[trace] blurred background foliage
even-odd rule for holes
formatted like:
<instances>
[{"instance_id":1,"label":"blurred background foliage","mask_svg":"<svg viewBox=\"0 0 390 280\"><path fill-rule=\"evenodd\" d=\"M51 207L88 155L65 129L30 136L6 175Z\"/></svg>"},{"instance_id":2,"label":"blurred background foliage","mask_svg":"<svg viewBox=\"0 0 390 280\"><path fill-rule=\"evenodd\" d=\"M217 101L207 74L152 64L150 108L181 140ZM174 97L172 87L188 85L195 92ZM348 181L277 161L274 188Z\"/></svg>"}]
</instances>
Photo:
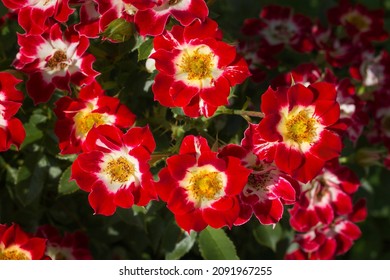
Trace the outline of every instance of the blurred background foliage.
<instances>
[{"instance_id":1,"label":"blurred background foliage","mask_svg":"<svg viewBox=\"0 0 390 280\"><path fill-rule=\"evenodd\" d=\"M145 208L120 209L111 217L94 215L87 198L88 194L78 189L74 182L69 182L70 167L76 156L60 156L57 139L53 131L56 119L53 110L55 101L64 94L58 91L48 104L34 106L30 98L26 97L22 108L17 116L24 124L27 134L26 140L19 151L13 149L0 154L0 223L18 223L26 230L32 232L40 225L50 224L64 231L82 230L89 238L91 252L95 259L211 259L215 258L242 259L282 259L293 236L286 210L282 221L274 228L260 225L255 218L243 226L221 230L207 229L199 234L193 233L189 235L178 228L171 213L163 202L155 201ZM102 74L97 79L109 95L119 97L137 116L137 125L150 124L157 144L157 153L176 153L183 135L192 134L201 135L216 147L228 143L239 143L248 124L241 116L220 115L210 119L188 119L176 111L161 107L155 102L149 86L153 77L146 71L141 51L151 47L150 43L128 36L124 42L115 44L101 40L92 40L88 51L96 57L94 68ZM356 197L366 197L368 204L368 217L365 222L358 224L362 231L362 236L342 259L390 259L390 172L381 166L361 167L354 160L354 155L359 147L367 145L363 138L355 148L348 142L344 151L345 163L357 173L363 182ZM326 23L326 11L338 1L322 0L292 1L250 0L209 0L210 16L217 21L224 33L224 40L232 42L241 37L240 30L245 18L257 18L262 7L269 4L275 4L293 7L295 11ZM22 32L16 21L10 21L0 29L0 71L9 70L17 51L16 32ZM249 80L234 89L232 103L237 108L245 107L249 99L254 110L258 110L260 97L269 85L269 80L257 85ZM313 55L284 52L278 56L281 65L269 73L270 78L294 68L299 64L313 60ZM357 0L370 9L385 9L385 29L390 32L390 0ZM152 170L155 175L163 165L165 155L155 157ZM379 49L389 49L389 40L375 46ZM0 4L1 16L8 11ZM27 78L14 70L15 75L23 79ZM346 76L346 72L340 71L339 79Z\"/></svg>"}]
</instances>

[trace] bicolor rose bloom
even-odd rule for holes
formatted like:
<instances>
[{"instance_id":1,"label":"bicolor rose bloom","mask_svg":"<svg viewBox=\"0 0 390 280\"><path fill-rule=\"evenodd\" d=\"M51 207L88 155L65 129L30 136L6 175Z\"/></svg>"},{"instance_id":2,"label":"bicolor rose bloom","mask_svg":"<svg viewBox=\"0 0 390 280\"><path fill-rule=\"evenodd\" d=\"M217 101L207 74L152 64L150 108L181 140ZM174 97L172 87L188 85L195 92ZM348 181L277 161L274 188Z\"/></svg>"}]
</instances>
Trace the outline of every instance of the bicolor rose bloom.
<instances>
[{"instance_id":1,"label":"bicolor rose bloom","mask_svg":"<svg viewBox=\"0 0 390 280\"><path fill-rule=\"evenodd\" d=\"M288 88L280 87L275 91L270 87L262 96L261 109L265 116L258 125L254 137L254 151L261 160L274 161L277 167L299 181L306 183L319 174L326 162L339 156L342 148L341 137L335 132L340 114L340 108L336 100L336 90L333 84L323 82L317 82L306 87L301 84L296 84Z\"/></svg>"},{"instance_id":2,"label":"bicolor rose bloom","mask_svg":"<svg viewBox=\"0 0 390 280\"><path fill-rule=\"evenodd\" d=\"M46 250L45 254L53 260L88 260L92 259L90 251L88 247L88 239L86 235L79 231L70 233L66 231L62 236L59 231L59 230L54 227L49 225L40 226L37 231L36 236L41 237L47 239Z\"/></svg>"},{"instance_id":3,"label":"bicolor rose bloom","mask_svg":"<svg viewBox=\"0 0 390 280\"><path fill-rule=\"evenodd\" d=\"M289 7L284 7L276 5L270 5L263 8L258 18L251 18L245 20L242 30L243 34L249 36L256 36L265 44L271 47L273 52L276 53L282 50L285 46L289 46L299 52L308 52L312 50L314 46L311 31L312 23L310 19L303 15L293 13L295 12Z\"/></svg>"},{"instance_id":4,"label":"bicolor rose bloom","mask_svg":"<svg viewBox=\"0 0 390 280\"><path fill-rule=\"evenodd\" d=\"M370 11L365 6L358 4L353 5L349 0L342 0L338 2L338 6L329 9L328 14L329 23L338 26L342 25L350 36L357 40L378 41L382 41L388 39L388 33L384 29L384 9Z\"/></svg>"},{"instance_id":5,"label":"bicolor rose bloom","mask_svg":"<svg viewBox=\"0 0 390 280\"><path fill-rule=\"evenodd\" d=\"M390 77L389 73L390 69L390 56L387 51L383 50L380 54L376 55L373 51L362 52L360 60L356 65L351 66L349 70L351 76L355 79L361 82L365 87L369 87L375 89L381 89L388 86L390 83Z\"/></svg>"},{"instance_id":6,"label":"bicolor rose bloom","mask_svg":"<svg viewBox=\"0 0 390 280\"><path fill-rule=\"evenodd\" d=\"M228 97L232 86L242 83L250 74L245 60L238 56L234 47L221 41L221 34L216 22L209 19L202 23L198 20L191 25L186 27L175 25L171 31L167 31L154 39L154 47L155 51L150 57L154 59L156 68L159 72L156 77L152 88L155 100L168 107L181 107L186 115L193 117L204 116L209 117L213 115L217 107L228 104Z\"/></svg>"},{"instance_id":7,"label":"bicolor rose bloom","mask_svg":"<svg viewBox=\"0 0 390 280\"><path fill-rule=\"evenodd\" d=\"M18 21L21 27L25 30L27 34L32 35L39 35L43 33L47 30L50 25L47 22L49 18L53 18L57 21L63 23L67 21L69 16L75 11L69 7L69 0L2 0L3 4L9 9L14 10L18 12Z\"/></svg>"},{"instance_id":8,"label":"bicolor rose bloom","mask_svg":"<svg viewBox=\"0 0 390 280\"><path fill-rule=\"evenodd\" d=\"M195 19L205 20L209 12L208 8L204 0L154 0L155 4L152 8L147 9L140 7L138 2L144 2L139 0L128 0L135 6L139 8L135 15L134 21L141 36L154 36L161 35L164 31L166 25L170 17L172 17L178 21L181 25L186 26L190 25Z\"/></svg>"},{"instance_id":9,"label":"bicolor rose bloom","mask_svg":"<svg viewBox=\"0 0 390 280\"><path fill-rule=\"evenodd\" d=\"M344 254L351 248L355 240L356 240L361 236L361 232L359 228L355 223L365 220L367 215L367 210L365 200L360 200L353 206L353 212L349 215L338 216L331 224L327 225L320 224L314 228L305 233L299 233L295 235L294 241L291 245L285 257L287 259L334 259L336 256Z\"/></svg>"},{"instance_id":10,"label":"bicolor rose bloom","mask_svg":"<svg viewBox=\"0 0 390 280\"><path fill-rule=\"evenodd\" d=\"M268 225L278 223L282 217L284 210L284 204L294 204L296 197L296 190L299 191L299 184L293 179L285 173L279 170L273 163L269 163L258 159L252 151L253 147L252 140L254 127L251 123L245 133L245 137L240 145L229 144L222 149L218 155L221 158L228 156L233 156L239 158L244 166L251 170L247 183L239 196L240 208L240 214L234 225L241 225L247 222L251 217L253 213L261 224Z\"/></svg>"},{"instance_id":11,"label":"bicolor rose bloom","mask_svg":"<svg viewBox=\"0 0 390 280\"><path fill-rule=\"evenodd\" d=\"M102 88L96 81L88 85L84 86L80 91L77 98L73 99L67 96L60 98L56 103L56 107L54 111L57 117L55 132L59 140L59 146L62 154L80 153L82 150L82 146L86 139L88 133L92 128L103 124L116 126L123 129L128 128L134 124L135 120L135 116L125 105L121 104L119 99L114 97L106 96Z\"/></svg>"},{"instance_id":12,"label":"bicolor rose bloom","mask_svg":"<svg viewBox=\"0 0 390 280\"><path fill-rule=\"evenodd\" d=\"M355 88L349 79L346 78L339 81L330 69L326 68L322 72L315 64L309 63L305 64L301 64L290 72L281 75L272 81L271 85L274 89L281 86L289 86L293 83L300 83L306 86L316 82L323 81L330 83L335 84L337 93L336 101L340 104L340 127L342 123L344 127L339 129L340 133L345 131L347 137L353 142L356 143L363 130L364 126L368 124L368 117L364 110L365 103L356 95Z\"/></svg>"},{"instance_id":13,"label":"bicolor rose bloom","mask_svg":"<svg viewBox=\"0 0 390 280\"><path fill-rule=\"evenodd\" d=\"M102 125L92 129L89 133L84 144L84 153L80 154L73 163L71 176L82 190L89 192L89 202L96 214L100 214L108 216L114 214L116 207L129 208L135 204L139 206L144 206L157 197L154 186L148 162L151 154L155 148L155 144L153 136L148 127L134 127L129 129L124 135L120 129L113 126Z\"/></svg>"},{"instance_id":14,"label":"bicolor rose bloom","mask_svg":"<svg viewBox=\"0 0 390 280\"><path fill-rule=\"evenodd\" d=\"M9 226L0 223L0 260L38 260L44 258L44 255L46 247L46 239L42 238L35 237L31 237L26 233L22 230L20 226L16 224Z\"/></svg>"},{"instance_id":15,"label":"bicolor rose bloom","mask_svg":"<svg viewBox=\"0 0 390 280\"><path fill-rule=\"evenodd\" d=\"M239 204L237 196L245 186L250 170L244 167L239 159L234 157L228 156L222 159L217 157L217 153L211 151L205 139L201 137L187 136L183 139L178 156L177 154L167 159L167 166L160 171L159 176L160 180L156 184L156 189L159 196L163 201L167 202L167 208L174 213L177 224L186 231L194 230L199 231L203 230L208 225L214 228L220 228L224 226L231 227L238 217L240 210Z\"/></svg>"},{"instance_id":16,"label":"bicolor rose bloom","mask_svg":"<svg viewBox=\"0 0 390 280\"><path fill-rule=\"evenodd\" d=\"M357 176L348 168L340 165L335 161L326 165L321 174L302 187L302 193L299 200L295 203L294 207L290 210L290 223L293 228L298 231L306 231L320 223L327 225L331 224L335 217L352 213L353 209L352 199L352 195L360 187L360 182Z\"/></svg>"},{"instance_id":17,"label":"bicolor rose bloom","mask_svg":"<svg viewBox=\"0 0 390 280\"><path fill-rule=\"evenodd\" d=\"M23 93L15 88L16 85L22 81L16 78L12 74L5 72L0 72L0 152L8 150L12 144L19 148L23 141L26 134L22 122L14 116L18 111L22 104L24 98Z\"/></svg>"},{"instance_id":18,"label":"bicolor rose bloom","mask_svg":"<svg viewBox=\"0 0 390 280\"><path fill-rule=\"evenodd\" d=\"M18 34L18 42L20 49L13 64L15 68L28 74L29 78L26 84L28 94L33 99L35 103L39 103L48 101L55 89L70 91L70 82L80 86L91 83L99 73L91 68L95 58L90 54L84 54L89 46L89 41L87 37L81 36L71 27L64 32L62 32L59 24L54 24L47 32L42 35L38 35Z\"/></svg>"}]
</instances>

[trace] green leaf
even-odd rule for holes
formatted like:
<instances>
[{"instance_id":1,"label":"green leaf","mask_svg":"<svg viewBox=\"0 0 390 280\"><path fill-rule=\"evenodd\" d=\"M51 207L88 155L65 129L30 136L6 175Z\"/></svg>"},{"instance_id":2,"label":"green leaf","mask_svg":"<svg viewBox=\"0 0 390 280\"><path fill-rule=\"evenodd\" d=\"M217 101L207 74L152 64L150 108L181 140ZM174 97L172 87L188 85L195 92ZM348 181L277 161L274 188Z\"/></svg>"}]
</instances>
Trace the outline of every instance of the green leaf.
<instances>
[{"instance_id":1,"label":"green leaf","mask_svg":"<svg viewBox=\"0 0 390 280\"><path fill-rule=\"evenodd\" d=\"M279 223L274 228L271 226L264 226L262 225L257 227L253 232L255 238L258 243L271 249L275 252L276 250L277 243L279 242L282 237L282 229Z\"/></svg>"},{"instance_id":2,"label":"green leaf","mask_svg":"<svg viewBox=\"0 0 390 280\"><path fill-rule=\"evenodd\" d=\"M239 259L237 255L235 247L233 243L222 229L215 229L208 227L200 233L198 241L200 251L203 258L207 260L237 260Z\"/></svg>"},{"instance_id":3,"label":"green leaf","mask_svg":"<svg viewBox=\"0 0 390 280\"><path fill-rule=\"evenodd\" d=\"M166 260L177 260L181 258L187 253L190 251L193 246L195 242L197 237L197 232L193 231L189 234L185 231L185 236L181 241L176 244L174 249L170 252L167 253L165 257Z\"/></svg>"},{"instance_id":4,"label":"green leaf","mask_svg":"<svg viewBox=\"0 0 390 280\"><path fill-rule=\"evenodd\" d=\"M110 39L117 42L123 42L129 40L133 34L133 25L129 22L124 19L120 18L113 20L104 31L102 35L106 38Z\"/></svg>"},{"instance_id":5,"label":"green leaf","mask_svg":"<svg viewBox=\"0 0 390 280\"><path fill-rule=\"evenodd\" d=\"M44 156L40 156L38 162L36 159L33 163L29 160L26 165L20 167L17 172L15 191L18 198L23 205L28 205L38 198L42 191L46 181L48 174L48 159ZM32 157L37 155L31 155Z\"/></svg>"},{"instance_id":6,"label":"green leaf","mask_svg":"<svg viewBox=\"0 0 390 280\"><path fill-rule=\"evenodd\" d=\"M24 126L26 132L26 136L21 146L21 150L22 149L28 145L35 142L43 137L43 134L41 130L37 128L34 124L28 123L27 122Z\"/></svg>"},{"instance_id":7,"label":"green leaf","mask_svg":"<svg viewBox=\"0 0 390 280\"><path fill-rule=\"evenodd\" d=\"M58 193L61 195L67 195L75 192L80 189L79 188L75 181L70 181L71 171L71 166L69 166L62 174L59 181L58 189Z\"/></svg>"},{"instance_id":8,"label":"green leaf","mask_svg":"<svg viewBox=\"0 0 390 280\"><path fill-rule=\"evenodd\" d=\"M153 39L151 38L149 38L146 40L139 46L138 51L138 61L144 60L148 58L153 48Z\"/></svg>"}]
</instances>

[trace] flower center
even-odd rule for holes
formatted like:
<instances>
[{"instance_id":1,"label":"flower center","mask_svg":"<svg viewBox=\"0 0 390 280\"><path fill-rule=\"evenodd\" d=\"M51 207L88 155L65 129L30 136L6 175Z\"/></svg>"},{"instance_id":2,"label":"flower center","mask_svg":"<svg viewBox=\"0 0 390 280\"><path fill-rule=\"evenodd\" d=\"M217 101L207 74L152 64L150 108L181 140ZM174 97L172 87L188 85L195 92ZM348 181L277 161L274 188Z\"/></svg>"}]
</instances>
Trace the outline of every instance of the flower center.
<instances>
[{"instance_id":1,"label":"flower center","mask_svg":"<svg viewBox=\"0 0 390 280\"><path fill-rule=\"evenodd\" d=\"M187 73L187 80L202 80L206 78L212 78L212 67L214 66L213 59L213 54L209 52L207 53L202 53L201 50L202 47L198 47L194 52L191 53L185 52L182 58L179 66L184 73Z\"/></svg>"},{"instance_id":2,"label":"flower center","mask_svg":"<svg viewBox=\"0 0 390 280\"><path fill-rule=\"evenodd\" d=\"M85 137L89 131L93 128L106 123L105 119L103 114L97 113L92 113L78 112L74 117L75 124L76 130L76 135L80 137Z\"/></svg>"},{"instance_id":3,"label":"flower center","mask_svg":"<svg viewBox=\"0 0 390 280\"><path fill-rule=\"evenodd\" d=\"M314 139L317 135L316 129L317 121L313 118L309 116L309 110L300 110L299 113L289 118L286 122L286 138L295 142L299 144L306 143L312 143Z\"/></svg>"},{"instance_id":4,"label":"flower center","mask_svg":"<svg viewBox=\"0 0 390 280\"><path fill-rule=\"evenodd\" d=\"M28 254L27 254L21 250L16 248L10 248L2 251L0 251L0 260L29 260L31 259Z\"/></svg>"},{"instance_id":5,"label":"flower center","mask_svg":"<svg viewBox=\"0 0 390 280\"><path fill-rule=\"evenodd\" d=\"M65 62L67 62L67 56L65 52L61 50L57 50L54 54L47 62L47 67L52 70L63 70L69 65Z\"/></svg>"},{"instance_id":6,"label":"flower center","mask_svg":"<svg viewBox=\"0 0 390 280\"><path fill-rule=\"evenodd\" d=\"M214 200L218 198L223 188L222 175L218 172L212 172L202 170L204 171L199 171L193 174L189 181L188 189L191 195L196 202L196 206L199 208L204 200L209 201Z\"/></svg>"},{"instance_id":7,"label":"flower center","mask_svg":"<svg viewBox=\"0 0 390 280\"><path fill-rule=\"evenodd\" d=\"M103 171L110 177L111 181L111 183L113 182L120 183L124 183L128 181L130 177L130 176L134 175L135 169L134 164L130 163L127 159L121 156L121 157L112 160L108 162L106 167Z\"/></svg>"},{"instance_id":8,"label":"flower center","mask_svg":"<svg viewBox=\"0 0 390 280\"><path fill-rule=\"evenodd\" d=\"M354 26L360 31L362 31L367 30L367 29L369 26L369 20L365 17L358 13L354 12L352 12L345 16L345 21Z\"/></svg>"}]
</instances>

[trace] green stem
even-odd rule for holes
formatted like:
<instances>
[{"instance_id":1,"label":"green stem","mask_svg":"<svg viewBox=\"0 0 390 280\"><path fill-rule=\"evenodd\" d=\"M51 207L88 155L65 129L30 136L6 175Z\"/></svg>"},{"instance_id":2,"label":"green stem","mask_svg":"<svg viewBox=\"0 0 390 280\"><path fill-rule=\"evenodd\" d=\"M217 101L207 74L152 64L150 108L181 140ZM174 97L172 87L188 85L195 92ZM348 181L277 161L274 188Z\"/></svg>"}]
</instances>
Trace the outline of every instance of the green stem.
<instances>
[{"instance_id":1,"label":"green stem","mask_svg":"<svg viewBox=\"0 0 390 280\"><path fill-rule=\"evenodd\" d=\"M231 109L224 107L220 107L218 110L217 114L227 114L245 116L261 118L264 118L264 113L256 111L239 110L235 109Z\"/></svg>"}]
</instances>

